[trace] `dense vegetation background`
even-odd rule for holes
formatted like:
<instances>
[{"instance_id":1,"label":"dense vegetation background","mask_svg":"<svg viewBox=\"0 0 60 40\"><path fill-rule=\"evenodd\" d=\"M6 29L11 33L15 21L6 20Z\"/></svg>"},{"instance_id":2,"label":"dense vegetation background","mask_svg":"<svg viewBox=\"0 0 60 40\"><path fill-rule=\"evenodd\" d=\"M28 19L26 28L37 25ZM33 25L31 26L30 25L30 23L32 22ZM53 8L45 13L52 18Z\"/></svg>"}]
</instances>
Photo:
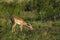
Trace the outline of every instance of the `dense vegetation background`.
<instances>
[{"instance_id":1,"label":"dense vegetation background","mask_svg":"<svg viewBox=\"0 0 60 40\"><path fill-rule=\"evenodd\" d=\"M60 40L60 0L0 0L0 40ZM15 27L18 28L16 30L16 34L11 32L12 28L11 20L9 19L14 15L21 17L26 21L32 24L32 25L34 29L33 31L30 31L29 28L25 27L23 28L23 32L20 32L19 27ZM19 26L18 24L17 26Z\"/></svg>"}]
</instances>

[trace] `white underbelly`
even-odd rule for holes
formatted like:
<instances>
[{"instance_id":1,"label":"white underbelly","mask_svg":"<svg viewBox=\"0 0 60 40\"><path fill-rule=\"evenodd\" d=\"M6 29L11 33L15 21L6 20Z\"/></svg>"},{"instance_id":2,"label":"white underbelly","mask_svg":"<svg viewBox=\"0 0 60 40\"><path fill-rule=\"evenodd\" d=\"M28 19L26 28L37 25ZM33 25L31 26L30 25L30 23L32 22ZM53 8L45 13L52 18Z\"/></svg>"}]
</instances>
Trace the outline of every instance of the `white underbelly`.
<instances>
[{"instance_id":1,"label":"white underbelly","mask_svg":"<svg viewBox=\"0 0 60 40\"><path fill-rule=\"evenodd\" d=\"M20 25L22 23L18 20L14 22L17 24Z\"/></svg>"},{"instance_id":2,"label":"white underbelly","mask_svg":"<svg viewBox=\"0 0 60 40\"><path fill-rule=\"evenodd\" d=\"M22 23L18 22L16 23L20 25Z\"/></svg>"}]
</instances>

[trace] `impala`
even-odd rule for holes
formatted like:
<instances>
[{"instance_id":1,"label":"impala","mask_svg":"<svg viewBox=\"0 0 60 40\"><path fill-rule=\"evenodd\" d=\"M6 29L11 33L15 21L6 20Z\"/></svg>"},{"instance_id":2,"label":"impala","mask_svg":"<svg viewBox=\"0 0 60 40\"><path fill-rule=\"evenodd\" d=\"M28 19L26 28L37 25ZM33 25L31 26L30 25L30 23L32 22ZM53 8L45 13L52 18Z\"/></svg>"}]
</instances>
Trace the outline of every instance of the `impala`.
<instances>
[{"instance_id":1,"label":"impala","mask_svg":"<svg viewBox=\"0 0 60 40\"><path fill-rule=\"evenodd\" d=\"M25 26L30 28L30 30L33 30L32 25L29 23L28 23L21 18L17 16L13 16L11 20L13 24L12 28L12 32L15 32L15 28L17 24L20 25L20 29L22 32L22 27L24 27Z\"/></svg>"}]
</instances>

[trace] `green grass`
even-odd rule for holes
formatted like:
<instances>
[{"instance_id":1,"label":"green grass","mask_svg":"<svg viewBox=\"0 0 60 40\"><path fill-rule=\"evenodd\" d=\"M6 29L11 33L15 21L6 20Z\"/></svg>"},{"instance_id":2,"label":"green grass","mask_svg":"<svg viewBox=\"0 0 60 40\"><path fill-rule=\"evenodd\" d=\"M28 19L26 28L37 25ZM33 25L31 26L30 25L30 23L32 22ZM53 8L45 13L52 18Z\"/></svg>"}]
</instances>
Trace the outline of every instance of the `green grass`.
<instances>
[{"instance_id":1,"label":"green grass","mask_svg":"<svg viewBox=\"0 0 60 40\"><path fill-rule=\"evenodd\" d=\"M58 21L52 22L54 21L43 22L39 20L34 20L39 18L37 17L41 17L37 15L39 15L36 11L38 10L28 11L30 12L26 11L26 12L22 9L25 7L24 4L25 6L24 2L22 6L22 3L20 7L18 4L14 3L10 4L4 3L0 3L0 40L60 40L60 20ZM18 24L16 27L16 33L12 33L11 30L12 32L12 27L10 18L13 14L14 15L21 17L25 20L32 24L32 25L34 29L33 31L29 30L29 28L25 27L24 26L22 33L20 30ZM44 18L44 14L43 16L42 20ZM45 12L43 11L42 11L43 13ZM49 9L48 8L48 10L49 10ZM49 13L50 13L50 12L49 11Z\"/></svg>"},{"instance_id":2,"label":"green grass","mask_svg":"<svg viewBox=\"0 0 60 40\"><path fill-rule=\"evenodd\" d=\"M11 23L10 25L11 22L9 20L5 21L0 20L0 40L60 40L60 30L59 32L60 27L54 27L54 24L53 26L51 22L51 24L48 22L48 23L44 23L40 21L33 21L31 22L33 26L34 30L32 31L28 30L30 29L26 27L27 28L24 27L22 32L20 31L18 26L15 27L17 27L16 32L17 33L13 33L11 32L12 28ZM56 21L55 24L58 24ZM47 25L49 24L51 25ZM3 20L4 20L4 19L3 18ZM59 20L59 22L60 22L60 21Z\"/></svg>"}]
</instances>

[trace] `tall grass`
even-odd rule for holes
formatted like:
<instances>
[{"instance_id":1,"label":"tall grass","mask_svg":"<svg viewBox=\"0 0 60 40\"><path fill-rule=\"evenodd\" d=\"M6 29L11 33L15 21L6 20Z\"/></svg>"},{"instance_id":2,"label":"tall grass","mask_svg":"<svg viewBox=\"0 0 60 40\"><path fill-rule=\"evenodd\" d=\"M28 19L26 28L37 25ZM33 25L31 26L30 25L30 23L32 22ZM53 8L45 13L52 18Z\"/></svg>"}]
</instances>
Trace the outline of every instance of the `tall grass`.
<instances>
[{"instance_id":1,"label":"tall grass","mask_svg":"<svg viewBox=\"0 0 60 40\"><path fill-rule=\"evenodd\" d=\"M21 5L17 3L16 4L15 2L10 4L6 3L0 3L0 40L60 40L60 20L58 21L52 22L54 21L49 21L45 22L40 20L41 19L38 20L39 17L40 19L40 15L37 11L38 10L28 11L24 11L26 1L25 3L21 3ZM34 29L33 31L29 30L29 28L25 27L23 27L23 31L21 32L19 28L19 25L16 26L16 33L12 33L11 30L12 32L12 27L10 17L12 16L15 15L21 17L25 20L32 24L32 25ZM42 11L43 14L42 15L46 12ZM46 15L42 16L41 17L46 17L44 16ZM39 16L38 17L38 15L39 15Z\"/></svg>"}]
</instances>

